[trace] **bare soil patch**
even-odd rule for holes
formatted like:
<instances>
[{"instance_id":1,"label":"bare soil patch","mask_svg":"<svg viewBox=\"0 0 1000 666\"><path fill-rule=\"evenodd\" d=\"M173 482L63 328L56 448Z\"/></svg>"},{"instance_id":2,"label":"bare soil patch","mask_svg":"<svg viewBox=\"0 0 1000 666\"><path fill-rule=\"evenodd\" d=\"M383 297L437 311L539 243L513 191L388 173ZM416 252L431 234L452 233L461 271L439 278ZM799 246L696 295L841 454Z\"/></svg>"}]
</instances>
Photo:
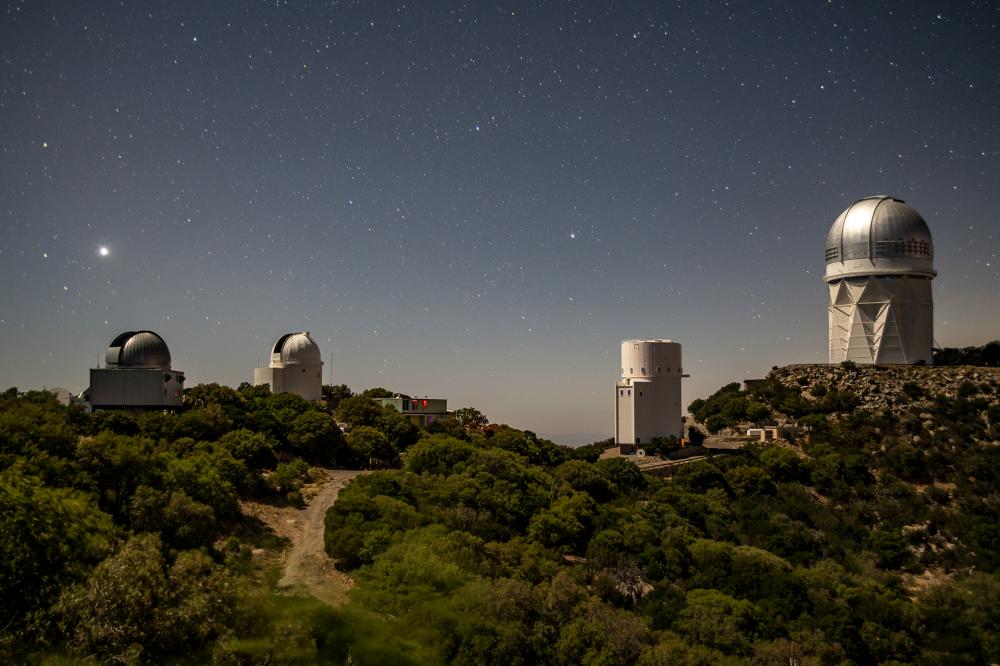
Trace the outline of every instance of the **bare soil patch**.
<instances>
[{"instance_id":1,"label":"bare soil patch","mask_svg":"<svg viewBox=\"0 0 1000 666\"><path fill-rule=\"evenodd\" d=\"M308 594L334 607L338 607L347 602L347 593L354 585L353 579L335 569L333 560L324 551L324 520L327 509L335 502L340 490L352 479L363 472L355 470L340 470L324 469L326 480L303 489L303 496L307 498L307 507L300 510L293 507L281 507L253 502L244 502L241 507L244 514L255 518L268 526L278 538L291 543L284 555L284 574L278 582L279 588L295 594ZM267 560L267 553L255 551L255 555Z\"/></svg>"}]
</instances>

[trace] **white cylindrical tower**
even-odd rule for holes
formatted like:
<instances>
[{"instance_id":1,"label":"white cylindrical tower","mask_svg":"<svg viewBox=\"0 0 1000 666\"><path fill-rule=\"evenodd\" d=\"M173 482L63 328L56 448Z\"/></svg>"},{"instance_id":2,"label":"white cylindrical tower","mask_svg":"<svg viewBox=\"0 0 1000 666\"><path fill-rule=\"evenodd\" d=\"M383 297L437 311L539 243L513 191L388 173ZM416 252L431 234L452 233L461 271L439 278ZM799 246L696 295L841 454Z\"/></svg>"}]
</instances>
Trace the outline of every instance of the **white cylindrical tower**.
<instances>
[{"instance_id":1,"label":"white cylindrical tower","mask_svg":"<svg viewBox=\"0 0 1000 666\"><path fill-rule=\"evenodd\" d=\"M825 281L828 285L829 361L835 363L846 361L870 364L911 364L932 362L933 330L933 310L931 281L936 275L933 265L933 248L930 230L920 214L901 200L886 196L873 196L856 201L836 219L827 236Z\"/></svg>"},{"instance_id":2,"label":"white cylindrical tower","mask_svg":"<svg viewBox=\"0 0 1000 666\"><path fill-rule=\"evenodd\" d=\"M621 378L616 385L616 443L638 447L657 437L683 437L683 425L681 419L681 381L683 374L681 363L681 345L670 340L653 339L649 340L626 340L621 343Z\"/></svg>"}]
</instances>

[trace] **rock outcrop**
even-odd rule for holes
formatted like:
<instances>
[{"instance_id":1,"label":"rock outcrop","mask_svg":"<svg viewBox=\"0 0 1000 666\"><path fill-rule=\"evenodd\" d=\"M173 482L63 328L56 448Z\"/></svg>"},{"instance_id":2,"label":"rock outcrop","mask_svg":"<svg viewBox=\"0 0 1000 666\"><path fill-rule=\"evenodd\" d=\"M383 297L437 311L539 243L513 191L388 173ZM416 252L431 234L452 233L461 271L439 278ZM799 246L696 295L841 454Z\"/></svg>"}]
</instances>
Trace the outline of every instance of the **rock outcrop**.
<instances>
[{"instance_id":1,"label":"rock outcrop","mask_svg":"<svg viewBox=\"0 0 1000 666\"><path fill-rule=\"evenodd\" d=\"M857 408L874 413L886 411L898 416L914 412L914 407L930 409L935 399L965 397L985 398L988 406L1000 404L1000 368L968 366L886 366L792 365L773 369L769 376L790 388L799 389L805 399L815 399L832 390L849 392L857 396L860 402Z\"/></svg>"}]
</instances>

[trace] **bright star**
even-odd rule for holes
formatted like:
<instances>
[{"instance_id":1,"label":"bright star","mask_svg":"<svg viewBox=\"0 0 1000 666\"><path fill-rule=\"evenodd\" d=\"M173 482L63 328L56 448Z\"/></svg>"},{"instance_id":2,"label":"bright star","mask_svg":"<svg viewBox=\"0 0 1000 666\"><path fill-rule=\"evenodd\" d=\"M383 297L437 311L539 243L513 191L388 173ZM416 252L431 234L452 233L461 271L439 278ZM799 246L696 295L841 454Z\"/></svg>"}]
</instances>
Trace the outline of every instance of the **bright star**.
<instances>
[{"instance_id":1,"label":"bright star","mask_svg":"<svg viewBox=\"0 0 1000 666\"><path fill-rule=\"evenodd\" d=\"M110 252L109 248L103 245L101 245L98 250L99 255L103 257L109 256Z\"/></svg>"}]
</instances>

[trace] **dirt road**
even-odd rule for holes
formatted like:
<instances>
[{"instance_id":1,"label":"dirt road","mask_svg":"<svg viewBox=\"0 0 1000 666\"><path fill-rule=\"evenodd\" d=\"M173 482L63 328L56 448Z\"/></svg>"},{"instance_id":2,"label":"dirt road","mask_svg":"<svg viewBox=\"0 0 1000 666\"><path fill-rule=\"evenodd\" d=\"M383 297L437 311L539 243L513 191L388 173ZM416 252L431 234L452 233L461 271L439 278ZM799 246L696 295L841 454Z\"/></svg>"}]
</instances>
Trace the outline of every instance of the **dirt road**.
<instances>
[{"instance_id":1,"label":"dirt road","mask_svg":"<svg viewBox=\"0 0 1000 666\"><path fill-rule=\"evenodd\" d=\"M346 593L353 585L352 579L336 570L332 561L324 551L324 519L327 509L335 502L339 492L350 480L363 472L351 470L325 470L329 480L309 502L306 508L296 512L294 519L289 519L291 546L287 554L284 575L277 585L292 592L309 594L333 606L339 606L346 602Z\"/></svg>"}]
</instances>

